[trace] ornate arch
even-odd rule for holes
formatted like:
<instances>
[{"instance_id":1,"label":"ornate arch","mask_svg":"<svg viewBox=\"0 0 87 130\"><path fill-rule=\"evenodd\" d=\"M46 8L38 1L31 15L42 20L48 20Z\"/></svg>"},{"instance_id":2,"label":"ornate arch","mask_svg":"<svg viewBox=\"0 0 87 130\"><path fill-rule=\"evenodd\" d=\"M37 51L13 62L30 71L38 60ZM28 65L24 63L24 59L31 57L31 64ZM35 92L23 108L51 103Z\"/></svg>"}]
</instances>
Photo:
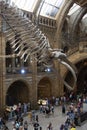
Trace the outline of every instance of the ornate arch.
<instances>
[{"instance_id":1,"label":"ornate arch","mask_svg":"<svg viewBox=\"0 0 87 130\"><path fill-rule=\"evenodd\" d=\"M69 12L69 10L73 5L74 4L73 0L65 0L65 2L59 11L59 12L56 18L57 20L57 31L56 35L58 36L56 36L58 40L57 39L58 43L58 47L61 48L61 43L60 39L63 25L68 12Z\"/></svg>"},{"instance_id":2,"label":"ornate arch","mask_svg":"<svg viewBox=\"0 0 87 130\"><path fill-rule=\"evenodd\" d=\"M84 15L86 14L87 10L87 8L85 7L81 8L80 8L78 13L77 14L74 18L73 24L72 25L70 34L71 38L71 43L74 43L75 41L76 36L77 38L77 32L79 25L79 23Z\"/></svg>"},{"instance_id":3,"label":"ornate arch","mask_svg":"<svg viewBox=\"0 0 87 130\"><path fill-rule=\"evenodd\" d=\"M24 80L20 79L21 80L18 79L16 80L10 84L6 91L5 100L5 104L8 105L12 104L12 103L16 104L14 103L18 103L18 101L23 102L21 103L25 102L29 102L29 92L30 92L29 88L29 84Z\"/></svg>"},{"instance_id":4,"label":"ornate arch","mask_svg":"<svg viewBox=\"0 0 87 130\"><path fill-rule=\"evenodd\" d=\"M74 64L76 65L77 63L85 59L87 59L87 53L85 52L83 53L79 53L79 51L73 54L74 55L69 56L70 61ZM68 72L68 70L63 66L61 66L61 75L63 78L64 79L65 79ZM64 87L64 84L61 85L63 85L62 88ZM78 73L77 74L78 76Z\"/></svg>"}]
</instances>

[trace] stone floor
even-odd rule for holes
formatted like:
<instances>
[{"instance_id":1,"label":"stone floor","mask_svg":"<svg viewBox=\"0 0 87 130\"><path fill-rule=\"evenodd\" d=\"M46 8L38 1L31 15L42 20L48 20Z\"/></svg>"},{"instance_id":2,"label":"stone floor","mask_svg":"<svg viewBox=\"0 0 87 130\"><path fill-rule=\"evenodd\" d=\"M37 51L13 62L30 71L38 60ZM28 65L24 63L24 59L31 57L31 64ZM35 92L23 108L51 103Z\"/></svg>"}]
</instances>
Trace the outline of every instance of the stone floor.
<instances>
[{"instance_id":1,"label":"stone floor","mask_svg":"<svg viewBox=\"0 0 87 130\"><path fill-rule=\"evenodd\" d=\"M52 122L53 128L53 130L61 130L59 129L61 124L65 122L66 118L66 115L62 115L61 110L61 106L57 106L59 107L55 107L55 110L54 115L49 115L51 116L47 117L44 115L39 113L39 111L36 112L36 114L38 114L39 119L39 123L42 128L42 130L47 130L47 125L48 127L49 122ZM81 126L76 127L76 130L87 130L87 121L86 121L82 123ZM27 120L29 123L29 130L33 130L33 126L29 121L29 116L24 117L24 120ZM7 122L7 127L8 125L9 130L12 130L12 121L8 121L10 122Z\"/></svg>"}]
</instances>

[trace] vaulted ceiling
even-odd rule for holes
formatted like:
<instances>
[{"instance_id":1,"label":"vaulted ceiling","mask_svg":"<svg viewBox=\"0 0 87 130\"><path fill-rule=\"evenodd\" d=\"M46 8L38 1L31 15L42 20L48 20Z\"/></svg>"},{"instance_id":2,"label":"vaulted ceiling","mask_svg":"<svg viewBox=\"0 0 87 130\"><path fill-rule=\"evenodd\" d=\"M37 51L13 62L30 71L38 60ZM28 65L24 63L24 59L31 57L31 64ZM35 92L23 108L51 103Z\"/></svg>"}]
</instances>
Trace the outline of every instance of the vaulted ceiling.
<instances>
[{"instance_id":1,"label":"vaulted ceiling","mask_svg":"<svg viewBox=\"0 0 87 130\"><path fill-rule=\"evenodd\" d=\"M83 6L87 5L87 0L74 0L78 5Z\"/></svg>"}]
</instances>

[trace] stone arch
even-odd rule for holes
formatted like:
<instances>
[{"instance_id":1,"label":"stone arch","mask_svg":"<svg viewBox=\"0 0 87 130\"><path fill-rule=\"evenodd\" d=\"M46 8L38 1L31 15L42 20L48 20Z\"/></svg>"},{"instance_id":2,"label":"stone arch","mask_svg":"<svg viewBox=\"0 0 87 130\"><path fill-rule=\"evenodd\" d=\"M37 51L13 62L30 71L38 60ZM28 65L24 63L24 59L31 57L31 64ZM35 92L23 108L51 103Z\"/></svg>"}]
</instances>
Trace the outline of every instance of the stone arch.
<instances>
[{"instance_id":1,"label":"stone arch","mask_svg":"<svg viewBox=\"0 0 87 130\"><path fill-rule=\"evenodd\" d=\"M77 67L78 65L78 71L77 84L77 91L78 93L82 93L87 94L87 58L85 59L81 60L83 61L78 62Z\"/></svg>"},{"instance_id":2,"label":"stone arch","mask_svg":"<svg viewBox=\"0 0 87 130\"><path fill-rule=\"evenodd\" d=\"M10 105L12 105L20 103L18 102L24 103L25 101L25 103L29 102L29 92L28 83L27 85L26 81L19 79L21 80L17 80L12 83L11 84L8 88L6 94L6 98L5 102L6 100L6 105L12 106Z\"/></svg>"},{"instance_id":3,"label":"stone arch","mask_svg":"<svg viewBox=\"0 0 87 130\"><path fill-rule=\"evenodd\" d=\"M76 53L69 57L69 59L76 67L78 71L78 63L85 60L86 58L87 60L87 53L83 52L85 53L81 53L77 52ZM65 68L64 69L62 65L61 70L62 70L61 74L64 80L66 80L66 78L67 78L67 81L67 83L69 78L70 79L72 80L69 82L70 86L73 82L73 80L72 76L71 76L69 71ZM76 92L77 90L77 85L75 88ZM66 88L65 86L64 88L64 84L62 88L63 88L63 91L65 87ZM78 77L78 75L79 71L77 74L77 79ZM67 77L67 76L68 74L68 78Z\"/></svg>"},{"instance_id":4,"label":"stone arch","mask_svg":"<svg viewBox=\"0 0 87 130\"><path fill-rule=\"evenodd\" d=\"M74 18L73 23L71 29L70 36L71 34L71 42L72 44L76 41L74 40L77 39L77 35L78 33L77 32L79 28L80 30L79 24L82 18L86 13L87 12L87 8L85 7L81 8L80 8L77 14Z\"/></svg>"},{"instance_id":5,"label":"stone arch","mask_svg":"<svg viewBox=\"0 0 87 130\"><path fill-rule=\"evenodd\" d=\"M74 2L73 0L68 0L70 1L66 0L65 1L61 8L60 9L56 18L57 20L57 30L56 35L58 36L56 36L58 40L58 44L59 42L58 47L61 48L61 43L60 39L63 26L65 20L68 12L69 12L69 9L73 6Z\"/></svg>"},{"instance_id":6,"label":"stone arch","mask_svg":"<svg viewBox=\"0 0 87 130\"><path fill-rule=\"evenodd\" d=\"M43 98L43 99L48 98L50 98L52 95L52 85L51 80L47 77L43 77L43 78L39 80L37 87L37 97L38 99Z\"/></svg>"},{"instance_id":7,"label":"stone arch","mask_svg":"<svg viewBox=\"0 0 87 130\"><path fill-rule=\"evenodd\" d=\"M63 51L67 53L69 48L68 49L69 40L68 42L69 37L68 39L69 26L69 22L68 24L69 21L68 18L66 18L63 25L62 29L62 33L61 31L62 35L61 38L64 39L60 42L62 42L62 45Z\"/></svg>"}]
</instances>

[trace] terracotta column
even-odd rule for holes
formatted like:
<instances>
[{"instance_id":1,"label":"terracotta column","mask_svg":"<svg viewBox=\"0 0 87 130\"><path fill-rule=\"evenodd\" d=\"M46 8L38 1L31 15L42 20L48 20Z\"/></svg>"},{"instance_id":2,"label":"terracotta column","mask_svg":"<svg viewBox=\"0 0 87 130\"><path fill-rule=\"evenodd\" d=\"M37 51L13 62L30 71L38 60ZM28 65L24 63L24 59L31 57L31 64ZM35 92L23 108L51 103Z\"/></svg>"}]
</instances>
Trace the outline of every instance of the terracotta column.
<instances>
[{"instance_id":1,"label":"terracotta column","mask_svg":"<svg viewBox=\"0 0 87 130\"><path fill-rule=\"evenodd\" d=\"M5 92L4 94L5 90L5 71L6 73L5 68L5 56L4 58L5 52L5 39L3 34L1 32L0 35L0 108L2 108L4 106L5 102Z\"/></svg>"},{"instance_id":2,"label":"terracotta column","mask_svg":"<svg viewBox=\"0 0 87 130\"><path fill-rule=\"evenodd\" d=\"M30 96L31 100L30 98L32 106L32 107L36 107L37 105L37 63L33 55L31 60L32 72L32 85L30 89L31 93L30 91Z\"/></svg>"}]
</instances>

